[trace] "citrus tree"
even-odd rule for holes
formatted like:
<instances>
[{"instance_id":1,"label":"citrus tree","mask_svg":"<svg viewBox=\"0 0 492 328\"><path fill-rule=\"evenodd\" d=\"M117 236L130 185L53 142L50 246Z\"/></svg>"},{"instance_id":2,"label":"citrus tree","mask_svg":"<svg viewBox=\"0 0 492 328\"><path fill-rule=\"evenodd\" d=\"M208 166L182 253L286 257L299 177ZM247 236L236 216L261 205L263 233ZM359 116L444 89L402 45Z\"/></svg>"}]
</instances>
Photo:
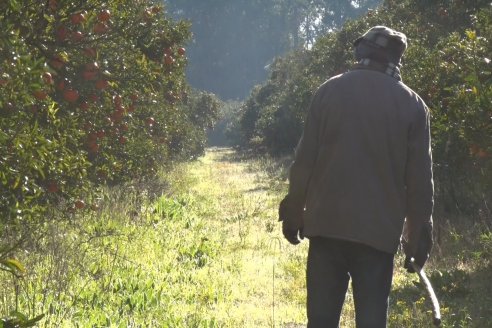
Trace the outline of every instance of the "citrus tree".
<instances>
[{"instance_id":1,"label":"citrus tree","mask_svg":"<svg viewBox=\"0 0 492 328\"><path fill-rule=\"evenodd\" d=\"M7 0L0 3L0 183L0 222L4 224L40 218L52 205L71 210L90 206L90 193L94 184L117 183L152 175L159 163L173 159L183 150L194 147L198 141L185 138L196 126L189 111L181 110L189 88L185 82L186 51L183 46L190 36L188 23L171 21L165 14L162 4L149 0L80 1L52 0L42 2L31 0ZM177 148L172 142L177 139L184 140Z\"/></svg>"},{"instance_id":2,"label":"citrus tree","mask_svg":"<svg viewBox=\"0 0 492 328\"><path fill-rule=\"evenodd\" d=\"M6 0L0 2L0 226L2 240L0 246L0 271L20 277L25 269L15 256L15 252L32 236L42 229L44 220L58 219L67 213L96 207L92 200L99 185L118 184L137 179L142 180L152 177L162 163L195 156L203 150L205 134L201 132L215 120L218 102L211 94L189 100L190 87L185 83L186 52L184 45L190 36L188 23L171 21L167 16L161 2L149 0L78 1L66 0ZM29 319L17 311L9 318L1 319L0 326L26 327L34 325L41 317Z\"/></svg>"}]
</instances>

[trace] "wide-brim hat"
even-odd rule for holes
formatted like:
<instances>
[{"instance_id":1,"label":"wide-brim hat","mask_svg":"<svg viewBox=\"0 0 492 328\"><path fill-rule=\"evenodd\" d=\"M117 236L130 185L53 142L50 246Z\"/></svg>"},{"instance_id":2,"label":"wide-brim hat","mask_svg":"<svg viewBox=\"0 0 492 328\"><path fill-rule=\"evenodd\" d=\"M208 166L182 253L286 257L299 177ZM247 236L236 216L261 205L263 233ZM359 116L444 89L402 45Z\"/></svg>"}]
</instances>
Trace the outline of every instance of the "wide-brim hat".
<instances>
[{"instance_id":1,"label":"wide-brim hat","mask_svg":"<svg viewBox=\"0 0 492 328\"><path fill-rule=\"evenodd\" d=\"M371 28L354 42L354 46L356 47L362 42L363 42L381 50L391 53L391 57L398 58L400 59L407 47L407 39L406 35L400 32L394 30L385 26L375 26Z\"/></svg>"}]
</instances>

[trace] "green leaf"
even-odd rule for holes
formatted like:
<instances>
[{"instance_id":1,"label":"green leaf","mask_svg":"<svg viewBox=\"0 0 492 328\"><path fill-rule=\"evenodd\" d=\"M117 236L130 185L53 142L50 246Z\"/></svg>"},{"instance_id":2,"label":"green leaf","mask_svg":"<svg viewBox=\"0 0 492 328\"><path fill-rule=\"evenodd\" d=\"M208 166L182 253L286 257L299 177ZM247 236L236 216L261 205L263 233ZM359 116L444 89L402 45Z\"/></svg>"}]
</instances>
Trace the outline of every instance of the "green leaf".
<instances>
[{"instance_id":1,"label":"green leaf","mask_svg":"<svg viewBox=\"0 0 492 328\"><path fill-rule=\"evenodd\" d=\"M476 37L476 32L471 30L467 30L466 33L467 37L471 40L476 40L477 36Z\"/></svg>"},{"instance_id":2,"label":"green leaf","mask_svg":"<svg viewBox=\"0 0 492 328\"><path fill-rule=\"evenodd\" d=\"M42 314L28 320L24 323L24 327L31 327L35 326L37 322L38 322L44 318L45 314Z\"/></svg>"},{"instance_id":3,"label":"green leaf","mask_svg":"<svg viewBox=\"0 0 492 328\"><path fill-rule=\"evenodd\" d=\"M10 3L10 7L15 11L19 12L21 8L21 7L20 3L16 0L10 0L9 3Z\"/></svg>"},{"instance_id":4,"label":"green leaf","mask_svg":"<svg viewBox=\"0 0 492 328\"><path fill-rule=\"evenodd\" d=\"M17 176L15 181L12 187L13 189L17 189L18 185L19 187L20 181L20 176Z\"/></svg>"},{"instance_id":5,"label":"green leaf","mask_svg":"<svg viewBox=\"0 0 492 328\"><path fill-rule=\"evenodd\" d=\"M14 259L8 259L0 261L0 263L15 271L17 271L23 273L26 271L24 266L18 261Z\"/></svg>"},{"instance_id":6,"label":"green leaf","mask_svg":"<svg viewBox=\"0 0 492 328\"><path fill-rule=\"evenodd\" d=\"M16 311L12 311L14 312L11 312L11 316L12 316L18 319L23 323L28 320L28 317L24 314L20 312Z\"/></svg>"},{"instance_id":7,"label":"green leaf","mask_svg":"<svg viewBox=\"0 0 492 328\"><path fill-rule=\"evenodd\" d=\"M45 19L49 22L53 22L54 21L54 17L50 15L45 14L43 15Z\"/></svg>"}]
</instances>

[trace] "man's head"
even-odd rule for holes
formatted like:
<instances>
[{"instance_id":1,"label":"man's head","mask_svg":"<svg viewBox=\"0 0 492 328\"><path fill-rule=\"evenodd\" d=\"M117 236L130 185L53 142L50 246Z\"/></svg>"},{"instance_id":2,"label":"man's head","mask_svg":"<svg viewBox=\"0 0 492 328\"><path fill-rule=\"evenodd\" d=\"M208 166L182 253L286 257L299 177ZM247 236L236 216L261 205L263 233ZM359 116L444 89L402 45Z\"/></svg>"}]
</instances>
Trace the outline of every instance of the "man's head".
<instances>
[{"instance_id":1,"label":"man's head","mask_svg":"<svg viewBox=\"0 0 492 328\"><path fill-rule=\"evenodd\" d=\"M407 46L407 38L404 34L384 26L375 26L370 29L363 35L354 42L356 59L360 60L364 58L368 58L383 63L392 63L398 66L400 64L400 60Z\"/></svg>"}]
</instances>

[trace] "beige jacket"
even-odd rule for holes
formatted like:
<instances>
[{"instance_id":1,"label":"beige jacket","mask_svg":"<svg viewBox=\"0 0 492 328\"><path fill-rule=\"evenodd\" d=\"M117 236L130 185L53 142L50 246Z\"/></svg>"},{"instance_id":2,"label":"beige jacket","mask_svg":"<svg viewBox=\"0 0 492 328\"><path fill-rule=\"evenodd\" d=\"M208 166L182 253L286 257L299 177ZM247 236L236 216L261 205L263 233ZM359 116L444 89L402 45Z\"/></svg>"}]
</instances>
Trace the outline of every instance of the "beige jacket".
<instances>
[{"instance_id":1,"label":"beige jacket","mask_svg":"<svg viewBox=\"0 0 492 328\"><path fill-rule=\"evenodd\" d=\"M389 253L396 253L399 245L405 218L410 240L409 249L415 249L423 223L432 224L433 194L432 163L430 144L429 112L423 100L405 84L381 72L369 69L356 69L344 74L331 78L320 87L313 98L306 121L303 135L296 150L295 159L290 169L289 202L293 208L305 208L303 219L304 235L308 237L317 236L329 237L359 242Z\"/></svg>"}]
</instances>

